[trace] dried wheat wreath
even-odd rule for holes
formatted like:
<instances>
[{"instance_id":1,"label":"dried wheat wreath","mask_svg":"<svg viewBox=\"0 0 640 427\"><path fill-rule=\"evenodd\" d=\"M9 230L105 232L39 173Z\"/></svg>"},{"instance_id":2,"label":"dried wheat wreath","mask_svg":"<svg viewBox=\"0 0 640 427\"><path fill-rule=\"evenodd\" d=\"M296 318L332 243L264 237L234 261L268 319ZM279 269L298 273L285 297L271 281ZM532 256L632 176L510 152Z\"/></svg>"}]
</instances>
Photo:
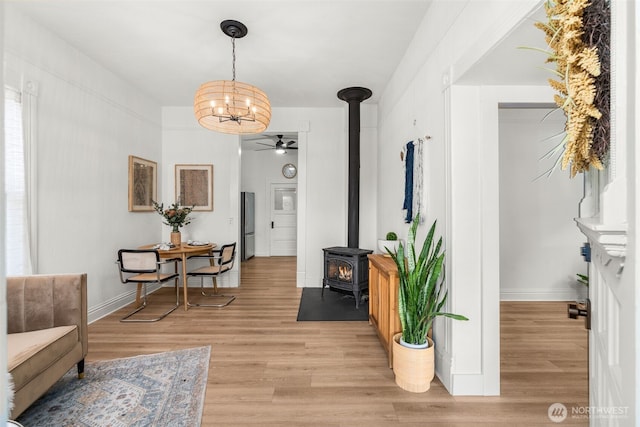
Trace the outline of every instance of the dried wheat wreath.
<instances>
[{"instance_id":1,"label":"dried wheat wreath","mask_svg":"<svg viewBox=\"0 0 640 427\"><path fill-rule=\"evenodd\" d=\"M548 21L535 23L536 27L544 31L547 43L551 49L546 62L555 62L557 66L555 72L557 79L549 78L549 85L559 93L554 96L554 101L564 112L566 117L565 136L556 149L563 152L552 169L560 162L563 170L569 165L571 177L592 167L602 169L609 151L610 129L610 5L608 0L549 0L544 4Z\"/></svg>"}]
</instances>

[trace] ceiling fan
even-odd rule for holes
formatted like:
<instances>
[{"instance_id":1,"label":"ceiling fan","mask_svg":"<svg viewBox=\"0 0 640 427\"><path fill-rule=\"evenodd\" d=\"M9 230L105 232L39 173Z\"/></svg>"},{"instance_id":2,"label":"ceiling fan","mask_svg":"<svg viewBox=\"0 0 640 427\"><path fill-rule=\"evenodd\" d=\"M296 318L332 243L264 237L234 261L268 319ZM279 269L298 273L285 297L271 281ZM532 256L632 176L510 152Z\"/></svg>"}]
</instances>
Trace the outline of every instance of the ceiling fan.
<instances>
[{"instance_id":1,"label":"ceiling fan","mask_svg":"<svg viewBox=\"0 0 640 427\"><path fill-rule=\"evenodd\" d=\"M257 144L263 145L269 147L264 149L257 150L255 151L274 150L279 154L285 154L289 150L296 150L299 148L292 145L298 142L294 140L287 141L289 142L285 142L281 139L285 136L281 134L277 135L266 135L266 137L275 139L277 136L277 141L275 141L275 145L267 144L268 143L257 142Z\"/></svg>"}]
</instances>

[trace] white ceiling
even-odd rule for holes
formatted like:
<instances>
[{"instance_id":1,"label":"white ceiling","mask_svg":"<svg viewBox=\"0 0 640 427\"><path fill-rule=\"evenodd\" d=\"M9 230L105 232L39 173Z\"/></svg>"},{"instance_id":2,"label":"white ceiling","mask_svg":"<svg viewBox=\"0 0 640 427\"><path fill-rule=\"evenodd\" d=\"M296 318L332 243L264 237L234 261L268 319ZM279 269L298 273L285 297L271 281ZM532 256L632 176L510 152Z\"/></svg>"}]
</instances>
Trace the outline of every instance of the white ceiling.
<instances>
[{"instance_id":1,"label":"white ceiling","mask_svg":"<svg viewBox=\"0 0 640 427\"><path fill-rule=\"evenodd\" d=\"M237 80L252 83L265 91L274 107L333 107L345 104L336 97L337 90L351 86L364 86L373 90L372 103L377 101L411 41L431 2L444 0L270 0L255 1L238 0L11 0L12 4L92 58L165 105L191 105L197 86L206 81L232 78L231 39L220 31L220 21L236 18L248 27L248 35L236 41ZM513 31L491 52L462 77L460 84L543 84L549 73L539 69L544 65L544 55L518 46L545 47L543 33L533 27L533 22L543 18L543 12L539 12Z\"/></svg>"},{"instance_id":2,"label":"white ceiling","mask_svg":"<svg viewBox=\"0 0 640 427\"><path fill-rule=\"evenodd\" d=\"M163 105L191 105L196 90L201 83L213 80L232 80L232 52L231 39L220 31L220 22L226 19L239 20L248 27L248 35L236 41L236 79L258 86L267 93L273 106L321 107L343 105L335 95L340 89L351 86L365 86L373 91L372 103L380 95L405 51L432 0L351 0L329 1L307 0L290 1L274 0L253 1L183 0L20 0L14 4L34 19L112 71L149 94Z\"/></svg>"},{"instance_id":3,"label":"white ceiling","mask_svg":"<svg viewBox=\"0 0 640 427\"><path fill-rule=\"evenodd\" d=\"M338 90L351 86L364 86L374 91L370 102L376 103L433 0L265 0L259 1L237 0L12 0L12 4L92 58L165 105L191 105L197 86L206 81L232 78L231 41L220 29L219 24L226 19L236 19L248 26L248 35L236 41L237 80L253 84L266 91L273 107L336 107L344 104L335 96ZM542 33L534 28L530 19L517 29L463 78L466 83L503 84L519 84L544 81L547 75L538 69L544 62L543 54L515 49L518 45L544 46Z\"/></svg>"},{"instance_id":4,"label":"white ceiling","mask_svg":"<svg viewBox=\"0 0 640 427\"><path fill-rule=\"evenodd\" d=\"M544 33L535 27L533 23L546 21L544 8L540 7L515 28L499 43L456 82L460 84L481 85L545 85L548 78L552 76L551 72L547 68L555 68L545 62L547 55L539 50L549 50L545 40Z\"/></svg>"}]
</instances>

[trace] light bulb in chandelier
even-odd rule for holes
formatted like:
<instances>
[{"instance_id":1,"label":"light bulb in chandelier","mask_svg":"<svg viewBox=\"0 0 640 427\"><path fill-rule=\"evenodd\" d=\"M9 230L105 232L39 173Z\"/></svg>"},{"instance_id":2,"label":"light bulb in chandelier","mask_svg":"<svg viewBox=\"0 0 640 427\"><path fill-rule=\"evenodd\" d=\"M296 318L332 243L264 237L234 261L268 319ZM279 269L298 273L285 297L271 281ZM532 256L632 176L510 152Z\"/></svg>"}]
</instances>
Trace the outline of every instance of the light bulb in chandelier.
<instances>
[{"instance_id":1,"label":"light bulb in chandelier","mask_svg":"<svg viewBox=\"0 0 640 427\"><path fill-rule=\"evenodd\" d=\"M263 91L252 85L235 80L235 39L244 37L247 33L247 28L241 22L230 20L221 22L221 28L224 33L232 38L233 60L233 80L220 80L203 83L196 93L194 101L194 113L199 123L205 128L225 133L238 134L250 134L263 132L268 126L271 116L271 109L269 99Z\"/></svg>"}]
</instances>

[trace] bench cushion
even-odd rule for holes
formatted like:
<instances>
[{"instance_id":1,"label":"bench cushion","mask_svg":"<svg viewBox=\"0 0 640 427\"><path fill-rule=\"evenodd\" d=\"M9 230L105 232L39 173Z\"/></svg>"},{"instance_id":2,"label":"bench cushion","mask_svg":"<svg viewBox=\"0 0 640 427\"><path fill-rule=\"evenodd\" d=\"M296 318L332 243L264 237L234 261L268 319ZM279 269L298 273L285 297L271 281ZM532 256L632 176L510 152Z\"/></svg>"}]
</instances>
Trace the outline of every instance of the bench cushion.
<instances>
[{"instance_id":1,"label":"bench cushion","mask_svg":"<svg viewBox=\"0 0 640 427\"><path fill-rule=\"evenodd\" d=\"M16 391L47 369L58 360L70 352L79 341L78 330L76 325L56 327L35 331L7 334L8 358L8 370L12 375Z\"/></svg>"}]
</instances>

